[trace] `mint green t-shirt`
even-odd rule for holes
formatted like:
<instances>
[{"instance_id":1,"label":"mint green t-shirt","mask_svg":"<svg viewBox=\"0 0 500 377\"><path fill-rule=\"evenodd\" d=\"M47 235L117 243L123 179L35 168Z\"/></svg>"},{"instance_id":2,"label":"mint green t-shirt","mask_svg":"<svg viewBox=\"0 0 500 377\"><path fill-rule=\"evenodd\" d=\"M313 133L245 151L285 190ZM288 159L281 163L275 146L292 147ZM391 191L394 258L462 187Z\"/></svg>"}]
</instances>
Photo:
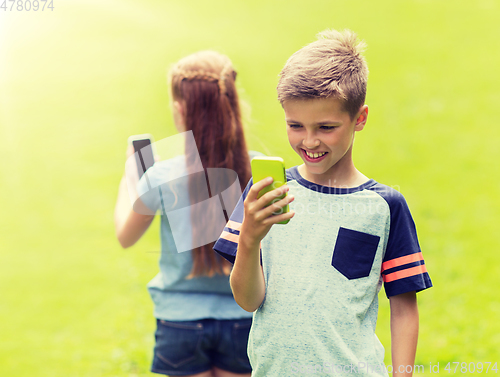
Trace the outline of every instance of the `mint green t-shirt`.
<instances>
[{"instance_id":1,"label":"mint green t-shirt","mask_svg":"<svg viewBox=\"0 0 500 377\"><path fill-rule=\"evenodd\" d=\"M264 301L255 312L249 337L248 352L253 377L326 376L331 375L388 377L384 363L384 349L375 333L378 308L378 295L383 283L387 296L422 290L432 286L418 243L415 226L404 197L398 192L373 180L354 188L335 188L317 185L304 179L295 167L287 170L287 186L295 199L289 206L296 213L287 225L275 224L261 242L261 258L266 290ZM250 181L214 249L234 264L243 216L243 202L251 186Z\"/></svg>"}]
</instances>

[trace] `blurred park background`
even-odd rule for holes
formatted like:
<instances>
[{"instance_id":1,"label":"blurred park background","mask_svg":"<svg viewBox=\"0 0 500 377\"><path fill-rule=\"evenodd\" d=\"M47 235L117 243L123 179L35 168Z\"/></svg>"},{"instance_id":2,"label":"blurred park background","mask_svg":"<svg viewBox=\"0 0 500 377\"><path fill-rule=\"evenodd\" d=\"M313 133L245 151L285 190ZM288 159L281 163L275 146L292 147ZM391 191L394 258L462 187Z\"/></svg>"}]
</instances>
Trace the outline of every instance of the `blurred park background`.
<instances>
[{"instance_id":1,"label":"blurred park background","mask_svg":"<svg viewBox=\"0 0 500 377\"><path fill-rule=\"evenodd\" d=\"M269 1L53 0L53 10L22 10L0 8L0 204L0 376L17 377L30 376L153 376L148 370L152 355L154 323L151 303L144 285L156 274L159 244L157 219L141 242L127 250L121 249L114 236L113 213L118 185L123 172L128 135L150 132L157 141L174 133L165 76L171 63L198 49L215 49L230 56L238 72L238 83L244 107L249 148L285 158L287 168L301 162L287 143L282 109L276 99L277 75L288 57L326 28L353 29L368 44L366 55L370 70L367 101L370 110L367 128L357 135L354 157L358 168L369 177L400 189L407 199L415 219L424 256L435 287L419 294L420 336L416 363L426 367L440 363L441 375L447 362L500 362L500 240L497 229L500 218L499 142L498 107L500 100L500 3L495 0L390 0L368 1L276 0ZM390 364L389 307L382 289L377 334L386 348L386 364Z\"/></svg>"}]
</instances>

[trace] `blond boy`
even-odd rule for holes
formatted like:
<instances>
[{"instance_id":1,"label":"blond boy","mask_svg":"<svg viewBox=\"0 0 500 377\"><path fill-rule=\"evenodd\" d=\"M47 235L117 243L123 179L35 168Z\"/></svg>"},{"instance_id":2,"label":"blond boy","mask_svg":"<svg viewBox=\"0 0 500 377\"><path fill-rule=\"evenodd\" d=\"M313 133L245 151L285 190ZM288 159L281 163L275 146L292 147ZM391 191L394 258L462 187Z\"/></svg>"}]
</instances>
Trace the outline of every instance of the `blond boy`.
<instances>
[{"instance_id":1,"label":"blond boy","mask_svg":"<svg viewBox=\"0 0 500 377\"><path fill-rule=\"evenodd\" d=\"M250 181L214 249L233 263L231 285L235 299L243 309L255 312L247 349L255 377L305 375L387 376L392 369L396 376L412 375L408 367L414 365L418 334L418 314L416 292L432 286L418 243L415 226L405 200L400 193L365 176L353 165L352 154L354 135L365 127L369 109L365 102L368 68L361 53L363 46L352 32L325 31L319 35L319 39L292 55L282 70L278 87L278 96L285 113L288 139L293 149L303 159L303 164L287 170L287 185L257 199L258 192L273 181L269 178L256 183ZM378 293L383 282L391 307L392 368L384 366L384 350L375 333L378 305ZM267 208L270 199L288 191L288 197ZM290 204L290 212L278 215L271 212ZM287 225L274 224L286 219L291 219Z\"/></svg>"}]
</instances>

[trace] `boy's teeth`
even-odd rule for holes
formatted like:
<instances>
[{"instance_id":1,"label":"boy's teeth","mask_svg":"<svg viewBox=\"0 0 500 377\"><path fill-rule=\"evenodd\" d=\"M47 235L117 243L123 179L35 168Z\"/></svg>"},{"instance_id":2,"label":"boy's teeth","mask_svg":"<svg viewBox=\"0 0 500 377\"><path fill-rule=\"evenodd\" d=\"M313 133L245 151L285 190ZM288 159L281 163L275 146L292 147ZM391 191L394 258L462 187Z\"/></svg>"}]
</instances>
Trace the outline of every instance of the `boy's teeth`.
<instances>
[{"instance_id":1,"label":"boy's teeth","mask_svg":"<svg viewBox=\"0 0 500 377\"><path fill-rule=\"evenodd\" d=\"M306 154L311 158L317 158L322 156L327 152L317 153L311 153L306 151Z\"/></svg>"}]
</instances>

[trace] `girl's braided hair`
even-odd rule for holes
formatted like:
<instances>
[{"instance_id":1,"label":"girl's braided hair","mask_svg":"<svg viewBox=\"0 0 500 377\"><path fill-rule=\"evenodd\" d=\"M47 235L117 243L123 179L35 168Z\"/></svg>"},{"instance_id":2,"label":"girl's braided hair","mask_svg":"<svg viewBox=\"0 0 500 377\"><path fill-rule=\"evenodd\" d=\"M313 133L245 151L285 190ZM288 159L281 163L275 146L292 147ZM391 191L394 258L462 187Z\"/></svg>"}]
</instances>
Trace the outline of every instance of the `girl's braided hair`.
<instances>
[{"instance_id":1,"label":"girl's braided hair","mask_svg":"<svg viewBox=\"0 0 500 377\"><path fill-rule=\"evenodd\" d=\"M201 51L181 59L170 69L170 80L173 99L183 105L185 112L185 130L192 131L198 151L186 151L186 155L188 170L195 165L195 161L199 157L204 168L222 168L229 169L237 173L242 191L250 177L250 164L244 136L238 96L235 84L236 73L228 57L215 51ZM193 267L189 277L210 276L217 274L229 275L231 264L213 251L213 243L193 249ZM215 209L201 217L192 211L191 217L194 240L201 229L206 234L210 233L221 234L223 229L206 229L216 226L217 222L212 219L220 209ZM189 179L189 192L192 205L206 200L206 193L199 189L208 185L205 171L200 173L190 172ZM213 196L225 190L228 183L223 180L211 180L208 186Z\"/></svg>"}]
</instances>

